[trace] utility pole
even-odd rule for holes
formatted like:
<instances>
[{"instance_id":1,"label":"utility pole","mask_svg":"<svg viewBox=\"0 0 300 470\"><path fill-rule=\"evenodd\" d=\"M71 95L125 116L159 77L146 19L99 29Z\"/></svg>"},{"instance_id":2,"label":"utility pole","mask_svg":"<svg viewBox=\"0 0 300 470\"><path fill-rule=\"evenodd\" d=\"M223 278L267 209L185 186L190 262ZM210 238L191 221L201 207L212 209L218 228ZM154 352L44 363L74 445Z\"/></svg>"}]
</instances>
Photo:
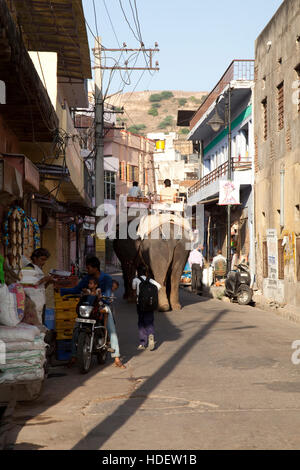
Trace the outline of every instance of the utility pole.
<instances>
[{"instance_id":1,"label":"utility pole","mask_svg":"<svg viewBox=\"0 0 300 470\"><path fill-rule=\"evenodd\" d=\"M228 130L228 181L231 181L232 174L231 141L232 134L231 115L231 89L229 85L228 94L227 114ZM231 206L230 203L227 207L227 274L231 269Z\"/></svg>"},{"instance_id":2,"label":"utility pole","mask_svg":"<svg viewBox=\"0 0 300 470\"><path fill-rule=\"evenodd\" d=\"M96 212L100 207L104 209L104 108L102 86L101 48L101 37L97 37L95 43L94 55L96 64L95 71L95 148L95 190ZM105 235L97 233L97 226L101 220L101 215L96 216L95 231L96 229L95 238L95 247L96 255L99 259L101 264L101 269L105 270Z\"/></svg>"},{"instance_id":3,"label":"utility pole","mask_svg":"<svg viewBox=\"0 0 300 470\"><path fill-rule=\"evenodd\" d=\"M109 49L102 47L101 37L97 37L95 41L94 58L95 56L95 65L93 68L95 71L95 192L96 212L95 235L95 247L96 255L99 259L101 263L101 269L105 270L105 233L97 233L97 227L104 216L104 189L105 185L104 180L104 134L105 136L104 115L103 84L102 70L146 70L159 71L158 62L153 67L153 54L160 51L155 43L155 49L146 49L141 42L141 49L128 49L126 45L120 49ZM116 65L112 67L103 66L101 62L101 55L102 51L113 52L149 52L149 65L146 67L129 67L126 60L123 67ZM111 129L118 129L116 126ZM100 215L97 215L97 209Z\"/></svg>"}]
</instances>

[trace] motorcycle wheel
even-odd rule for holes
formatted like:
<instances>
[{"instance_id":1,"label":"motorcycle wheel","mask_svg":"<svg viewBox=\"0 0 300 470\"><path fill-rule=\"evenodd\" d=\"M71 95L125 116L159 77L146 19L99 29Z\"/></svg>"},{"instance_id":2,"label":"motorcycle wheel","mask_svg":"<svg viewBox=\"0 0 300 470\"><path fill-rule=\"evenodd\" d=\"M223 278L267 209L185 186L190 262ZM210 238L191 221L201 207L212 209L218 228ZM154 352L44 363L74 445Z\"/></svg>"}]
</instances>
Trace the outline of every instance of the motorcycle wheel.
<instances>
[{"instance_id":1,"label":"motorcycle wheel","mask_svg":"<svg viewBox=\"0 0 300 470\"><path fill-rule=\"evenodd\" d=\"M92 361L92 353L89 351L91 339L91 335L85 332L81 332L78 339L77 353L78 363L79 369L82 374L87 374L90 369Z\"/></svg>"},{"instance_id":2,"label":"motorcycle wheel","mask_svg":"<svg viewBox=\"0 0 300 470\"><path fill-rule=\"evenodd\" d=\"M107 356L107 351L108 350L104 349L99 353L97 355L98 364L102 364L101 365L105 364Z\"/></svg>"},{"instance_id":3,"label":"motorcycle wheel","mask_svg":"<svg viewBox=\"0 0 300 470\"><path fill-rule=\"evenodd\" d=\"M241 286L238 291L237 296L237 300L240 306L241 305L247 305L251 302L252 298L252 290L247 286Z\"/></svg>"}]
</instances>

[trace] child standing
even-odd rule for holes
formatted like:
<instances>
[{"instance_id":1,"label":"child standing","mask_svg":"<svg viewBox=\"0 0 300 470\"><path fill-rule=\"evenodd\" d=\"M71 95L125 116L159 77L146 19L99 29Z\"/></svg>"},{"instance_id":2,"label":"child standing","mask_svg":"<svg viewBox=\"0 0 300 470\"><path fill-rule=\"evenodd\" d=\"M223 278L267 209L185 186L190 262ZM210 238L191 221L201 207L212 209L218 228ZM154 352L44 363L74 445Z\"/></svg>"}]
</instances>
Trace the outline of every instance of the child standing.
<instances>
[{"instance_id":1,"label":"child standing","mask_svg":"<svg viewBox=\"0 0 300 470\"><path fill-rule=\"evenodd\" d=\"M138 268L138 276L133 279L132 286L133 289L136 290L137 296L137 308L138 320L139 342L138 350L145 350L147 346L150 351L154 350L155 348L154 333L155 335L154 326L154 310L150 311L143 311L139 304L139 297L141 280L142 278L145 282L147 278L150 283L156 286L157 290L161 289L161 285L154 280L146 277L147 272L146 267L142 266Z\"/></svg>"}]
</instances>

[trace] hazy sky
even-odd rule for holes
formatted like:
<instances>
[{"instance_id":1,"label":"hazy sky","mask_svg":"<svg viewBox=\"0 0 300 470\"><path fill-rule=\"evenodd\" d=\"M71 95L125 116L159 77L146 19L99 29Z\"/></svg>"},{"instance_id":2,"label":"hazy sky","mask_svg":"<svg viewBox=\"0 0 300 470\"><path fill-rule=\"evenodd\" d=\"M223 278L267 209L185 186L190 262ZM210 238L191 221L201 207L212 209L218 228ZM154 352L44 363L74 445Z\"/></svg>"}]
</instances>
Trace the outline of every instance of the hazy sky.
<instances>
[{"instance_id":1,"label":"hazy sky","mask_svg":"<svg viewBox=\"0 0 300 470\"><path fill-rule=\"evenodd\" d=\"M155 73L153 77L146 71L140 80L142 72L134 72L131 76L131 85L125 87L124 92L132 91L139 80L136 91L147 90L167 90L208 91L212 89L233 59L247 59L254 58L254 44L255 40L281 4L282 0L252 0L247 2L238 0L136 0L142 36L146 47L153 47L156 40L161 51L155 56L155 60L159 60L160 71ZM125 41L128 47L135 48L139 46L122 13L119 0L94 0L96 11L98 32L106 48L118 48L117 38L120 45ZM87 22L94 34L96 34L93 0L83 0ZM134 31L136 31L129 0L121 0L129 23ZM118 72L111 83L110 93L118 91L123 83ZM145 64L142 54L136 64L141 66ZM91 47L94 47L94 39L88 30ZM105 6L106 5L115 30L114 34ZM104 82L107 83L109 73L105 72ZM130 0L134 10L134 0ZM113 57L118 58L118 54L114 53ZM136 57L131 58L134 62Z\"/></svg>"}]
</instances>

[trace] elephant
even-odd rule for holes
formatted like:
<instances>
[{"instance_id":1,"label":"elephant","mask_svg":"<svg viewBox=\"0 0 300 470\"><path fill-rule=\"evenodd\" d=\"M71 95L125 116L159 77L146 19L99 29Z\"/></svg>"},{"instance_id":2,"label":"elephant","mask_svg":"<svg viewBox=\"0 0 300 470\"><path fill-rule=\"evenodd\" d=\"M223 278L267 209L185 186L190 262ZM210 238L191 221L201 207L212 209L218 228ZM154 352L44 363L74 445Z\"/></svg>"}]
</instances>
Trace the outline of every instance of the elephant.
<instances>
[{"instance_id":1,"label":"elephant","mask_svg":"<svg viewBox=\"0 0 300 470\"><path fill-rule=\"evenodd\" d=\"M184 236L180 239L176 239L177 226L171 223L169 236L165 239L163 233L163 225L159 227L159 233L154 237L150 235L144 240L139 239L134 240L129 237L125 239L116 238L113 244L115 252L121 263L123 273L125 292L124 297L131 301L134 299L134 294L131 286L137 267L142 264L147 266L149 275L155 279L162 286L159 292L159 311L164 312L171 310L177 310L181 309L179 298L179 288L181 276L187 261L189 254L189 250L186 245L191 240Z\"/></svg>"}]
</instances>

